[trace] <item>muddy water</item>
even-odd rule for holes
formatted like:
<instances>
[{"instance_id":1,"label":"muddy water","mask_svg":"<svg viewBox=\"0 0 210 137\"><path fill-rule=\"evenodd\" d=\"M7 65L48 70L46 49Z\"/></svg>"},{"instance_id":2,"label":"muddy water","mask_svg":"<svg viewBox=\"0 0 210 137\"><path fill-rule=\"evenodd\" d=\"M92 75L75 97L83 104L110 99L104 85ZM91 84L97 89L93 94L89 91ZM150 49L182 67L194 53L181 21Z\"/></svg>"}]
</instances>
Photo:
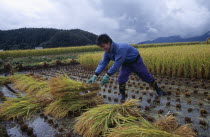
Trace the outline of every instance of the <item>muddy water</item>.
<instances>
[{"instance_id":1,"label":"muddy water","mask_svg":"<svg viewBox=\"0 0 210 137\"><path fill-rule=\"evenodd\" d=\"M160 98L156 98L156 92L150 88L148 84L142 81L134 75L131 75L129 80L126 86L128 98L139 99L140 108L141 112L145 114L149 117L153 119L157 119L166 114L170 112L177 116L179 122L182 124L188 123L191 124L194 129L198 131L198 136L203 137L210 135L210 103L208 98L210 90L210 80L194 80L181 78L177 78L161 77L156 76L156 80L163 90L170 92L172 94ZM48 79L51 77L66 73L71 78L74 80L79 80L83 82L87 82L85 81L92 76L93 72L87 71L79 66L73 67L60 67L53 69L52 68L43 70L31 71L20 73L31 73L38 74ZM120 103L119 98L117 79L117 74L110 78L110 83L105 86L102 86L98 94L99 95L103 96L105 102L112 104ZM46 121L39 117L38 117L33 120L29 121L28 120L28 124L33 127L36 134L41 136L45 134L48 134L52 136L56 136L57 130L53 129L51 125L47 130L45 127L48 127ZM57 122L66 126L63 126L64 129L71 129L67 126L71 121L65 120ZM204 110L207 111L207 114L201 115L200 111ZM99 84L102 77L100 76L97 80ZM208 125L200 125L201 121L207 124ZM16 132L13 128L14 133Z\"/></svg>"},{"instance_id":2,"label":"muddy water","mask_svg":"<svg viewBox=\"0 0 210 137\"><path fill-rule=\"evenodd\" d=\"M3 93L5 97L9 97L16 98L18 97L6 87L5 86L1 86L3 87L0 87L0 91Z\"/></svg>"},{"instance_id":3,"label":"muddy water","mask_svg":"<svg viewBox=\"0 0 210 137\"><path fill-rule=\"evenodd\" d=\"M29 127L33 129L33 134L37 136L38 137L52 137L57 136L60 134L62 134L58 131L59 130L55 128L47 122L47 117L40 117L38 113L37 115L32 116L30 119L24 120L24 124L25 124ZM27 131L24 131L24 133L21 129L21 124L16 121L5 121L7 122L3 122L3 125L6 129L8 135L12 137L27 137L30 135L27 135ZM12 93L7 87L4 86L0 88L0 90L4 95L6 97L11 97L16 98L17 96ZM15 91L23 95L25 94L23 93L21 93L17 90ZM13 88L13 85L12 84L8 85L12 88ZM1 99L0 101L0 105L2 103Z\"/></svg>"},{"instance_id":4,"label":"muddy water","mask_svg":"<svg viewBox=\"0 0 210 137\"><path fill-rule=\"evenodd\" d=\"M59 132L57 131L42 118L38 116L36 116L32 118L29 120L28 120L25 121L25 124L29 125L27 126L33 128L33 133L38 137L52 137L54 136ZM17 122L13 121L9 121L5 123L5 126L7 130L8 135L12 137L28 137L27 132L23 132L21 131L21 127Z\"/></svg>"},{"instance_id":5,"label":"muddy water","mask_svg":"<svg viewBox=\"0 0 210 137\"><path fill-rule=\"evenodd\" d=\"M48 124L44 119L45 118L42 118L38 116L35 117L26 122L29 126L30 128L31 126L34 130L34 132L37 136L38 137L42 137L47 136L51 137L55 136L58 131Z\"/></svg>"},{"instance_id":6,"label":"muddy water","mask_svg":"<svg viewBox=\"0 0 210 137\"><path fill-rule=\"evenodd\" d=\"M7 122L5 125L5 126L7 130L7 134L11 137L28 137L26 133L24 133L20 130L20 126L17 124L13 122Z\"/></svg>"},{"instance_id":7,"label":"muddy water","mask_svg":"<svg viewBox=\"0 0 210 137\"><path fill-rule=\"evenodd\" d=\"M182 90L180 88L181 86L173 85L174 88L170 89L172 90L167 89L167 91L171 91L171 95L164 96L155 100L156 96L156 93L145 84L145 86L138 86L140 87L132 86L127 86L127 90L128 98L139 99L139 103L141 107L140 110L149 117L151 118L157 119L161 117L161 115L164 115L170 112L174 114L178 119L179 123L183 124L187 123L192 125L193 128L199 132L199 136L203 136L204 137L208 135L210 135L210 126L209 128L210 122L210 103L206 96L208 95L200 94L195 94L185 95L185 91L187 88L188 92L193 93L193 88L189 88L186 86L182 85ZM102 87L101 91L98 93L104 98L106 102L111 103L120 103L119 100L118 88L115 83L111 84L110 84L106 87ZM202 110L206 110L208 114L202 115L201 115L200 111ZM202 89L198 91L200 92L200 93L208 91L210 89ZM205 121L207 125L204 126L200 124L200 121ZM175 90L178 88L180 89L179 91ZM189 111L188 110L189 108L193 110ZM141 81L140 83L145 83ZM132 83L133 81L129 82ZM113 80L116 81L116 79ZM141 87L143 88L138 88Z\"/></svg>"},{"instance_id":8,"label":"muddy water","mask_svg":"<svg viewBox=\"0 0 210 137\"><path fill-rule=\"evenodd\" d=\"M148 118L150 116L154 118L155 119L157 119L161 117L161 115L164 115L170 112L170 113L174 113L177 118L178 116L178 119L179 123L183 124L187 123L191 124L193 128L198 130L200 136L210 135L210 129L209 127L210 121L210 117L209 115L207 115L201 116L200 111L201 110L203 109L208 111L208 114L210 113L210 107L209 102L208 102L202 99L205 97L195 95L191 95L191 97L186 98L183 94L179 95L179 97L173 94L170 96L166 96L159 98L159 102L155 102L155 92L151 90L136 90L140 92L137 93L130 88L129 90L128 88L128 98L140 99L139 103L141 107L140 109L143 113L147 114ZM110 94L105 88L105 92L103 90L98 93L100 94L104 97L105 101L109 103L120 103L119 100L119 95L115 93L118 91L112 89L112 91ZM208 125L208 126L203 126L199 124L200 120L204 120ZM186 116L190 118L192 122L185 121ZM186 103L190 98L191 100L191 104ZM181 104L181 108L177 108L177 104ZM187 112L189 108L193 108L191 112ZM169 106L166 106L167 102L171 102ZM202 107L201 105L200 107L199 103L203 103Z\"/></svg>"},{"instance_id":9,"label":"muddy water","mask_svg":"<svg viewBox=\"0 0 210 137\"><path fill-rule=\"evenodd\" d=\"M132 75L127 83L126 87L128 95L128 98L139 99L141 107L141 111L149 116L154 117L155 120L166 114L170 112L177 116L178 120L182 125L186 123L191 124L194 129L198 131L199 136L206 136L210 134L210 102L208 97L210 90L210 80L200 80L180 78L160 77L156 76L156 80L163 90L167 91L172 94L167 96L162 97L155 101L156 95L155 91L150 88L149 85L133 75ZM117 79L117 75L113 75L110 80L111 82L106 86L101 87L99 95L103 96L105 101L112 104L116 103L120 103L119 98ZM47 73L47 77L54 76L60 71L60 74L67 73L72 79L77 80L84 82L91 76L92 72L85 72L85 70L79 67L78 68L60 68L56 69L55 73ZM45 77L46 70L41 72L36 72L37 74L41 74ZM208 111L206 115L201 115L202 110ZM203 120L207 125L202 125L200 124ZM99 77L97 82L100 83L100 79L103 77Z\"/></svg>"}]
</instances>

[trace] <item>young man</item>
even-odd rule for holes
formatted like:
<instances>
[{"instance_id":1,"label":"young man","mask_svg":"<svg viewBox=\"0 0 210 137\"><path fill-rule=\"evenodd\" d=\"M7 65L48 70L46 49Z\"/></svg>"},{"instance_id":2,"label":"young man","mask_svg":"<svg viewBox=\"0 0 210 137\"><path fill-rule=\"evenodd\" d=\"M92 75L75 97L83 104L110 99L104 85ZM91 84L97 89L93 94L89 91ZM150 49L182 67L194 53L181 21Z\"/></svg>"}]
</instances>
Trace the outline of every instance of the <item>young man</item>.
<instances>
[{"instance_id":1,"label":"young man","mask_svg":"<svg viewBox=\"0 0 210 137\"><path fill-rule=\"evenodd\" d=\"M125 89L125 85L128 80L129 76L132 72L136 73L142 80L150 84L150 86L154 88L159 96L165 95L166 93L162 91L160 87L159 88L153 77L148 71L137 49L132 46L128 44L123 43L119 43L113 42L111 38L106 34L102 34L100 35L99 35L96 41L97 44L104 52L105 50L103 58L98 65L98 66L95 71L95 75L87 81L87 83L94 82L99 74L103 71L110 61L111 60L115 61L114 62L114 63L108 71L103 77L102 82L101 80L101 85L104 85L108 83L109 77L119 70L120 68L120 73L118 79L119 87L119 91L121 95L121 101L124 101L126 98Z\"/></svg>"}]
</instances>

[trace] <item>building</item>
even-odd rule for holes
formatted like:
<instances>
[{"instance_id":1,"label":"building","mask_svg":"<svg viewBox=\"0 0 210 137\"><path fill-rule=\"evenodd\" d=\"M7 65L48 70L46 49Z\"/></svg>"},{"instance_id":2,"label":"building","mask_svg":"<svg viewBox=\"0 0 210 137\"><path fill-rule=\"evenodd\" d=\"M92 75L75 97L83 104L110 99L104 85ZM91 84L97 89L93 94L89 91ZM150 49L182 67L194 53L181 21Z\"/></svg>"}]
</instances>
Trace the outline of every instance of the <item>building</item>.
<instances>
[{"instance_id":1,"label":"building","mask_svg":"<svg viewBox=\"0 0 210 137\"><path fill-rule=\"evenodd\" d=\"M35 47L35 49L43 49L43 47Z\"/></svg>"}]
</instances>

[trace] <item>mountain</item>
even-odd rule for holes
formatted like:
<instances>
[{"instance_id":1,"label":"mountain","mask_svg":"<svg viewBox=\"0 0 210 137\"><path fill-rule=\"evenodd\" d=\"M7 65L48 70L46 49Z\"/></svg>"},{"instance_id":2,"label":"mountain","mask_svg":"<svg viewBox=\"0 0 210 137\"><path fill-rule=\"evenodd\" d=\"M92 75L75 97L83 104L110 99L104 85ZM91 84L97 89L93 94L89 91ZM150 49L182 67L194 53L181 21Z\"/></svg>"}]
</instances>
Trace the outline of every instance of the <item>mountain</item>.
<instances>
[{"instance_id":1,"label":"mountain","mask_svg":"<svg viewBox=\"0 0 210 137\"><path fill-rule=\"evenodd\" d=\"M78 29L66 30L59 29L45 28L19 28L21 29L7 30L0 30L0 49L6 50L27 49L33 49L40 46L44 48L63 47L79 46L90 45L95 44L95 41L97 37L98 36L94 34L83 30Z\"/></svg>"},{"instance_id":2,"label":"mountain","mask_svg":"<svg viewBox=\"0 0 210 137\"><path fill-rule=\"evenodd\" d=\"M158 43L166 43L181 42L195 42L202 41L206 41L207 38L210 38L210 31L208 31L208 32L200 36L193 37L189 38L182 38L181 36L177 35L177 36L161 37L158 38L150 41L151 40L140 42L137 44L143 44Z\"/></svg>"}]
</instances>

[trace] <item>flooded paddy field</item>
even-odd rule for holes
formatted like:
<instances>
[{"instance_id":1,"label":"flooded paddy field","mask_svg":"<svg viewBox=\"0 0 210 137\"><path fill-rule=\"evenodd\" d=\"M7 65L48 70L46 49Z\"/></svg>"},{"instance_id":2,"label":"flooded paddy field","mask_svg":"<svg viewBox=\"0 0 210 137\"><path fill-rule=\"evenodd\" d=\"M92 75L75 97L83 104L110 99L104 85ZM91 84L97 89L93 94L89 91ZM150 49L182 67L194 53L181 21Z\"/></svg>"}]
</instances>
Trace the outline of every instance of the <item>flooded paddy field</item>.
<instances>
[{"instance_id":1,"label":"flooded paddy field","mask_svg":"<svg viewBox=\"0 0 210 137\"><path fill-rule=\"evenodd\" d=\"M163 90L167 91L168 95L160 98L156 97L155 91L146 83L139 79L136 75L132 74L126 84L126 91L128 95L128 99L135 99L139 100L139 108L144 115L143 116L148 120L152 122L159 118L160 116L168 113L172 113L174 115L178 118L180 124L184 124L186 123L190 124L200 137L207 137L210 133L210 93L209 95L210 87L210 80L187 79L185 78L173 78L165 76L154 76L156 80ZM2 122L9 136L23 137L32 136L42 137L65 136L72 136L79 137L79 135L74 134L72 131L72 126L75 116L65 118L61 120L56 120L54 117L44 116L41 111L28 120L20 119L13 121ZM18 73L31 73L39 75L47 80L52 77L64 74L67 74L71 79L80 81L85 82L93 75L93 71L89 71L83 68L79 64L74 66L62 66L58 67L35 70L24 71ZM120 104L117 80L118 73L110 77L110 82L106 85L101 87L97 95L103 97L104 101L111 104ZM12 91L5 86L1 86L0 90L1 95L0 104L5 97L16 97ZM97 79L97 83L99 83L103 75L102 73ZM13 89L14 89L13 84L7 85Z\"/></svg>"}]
</instances>

